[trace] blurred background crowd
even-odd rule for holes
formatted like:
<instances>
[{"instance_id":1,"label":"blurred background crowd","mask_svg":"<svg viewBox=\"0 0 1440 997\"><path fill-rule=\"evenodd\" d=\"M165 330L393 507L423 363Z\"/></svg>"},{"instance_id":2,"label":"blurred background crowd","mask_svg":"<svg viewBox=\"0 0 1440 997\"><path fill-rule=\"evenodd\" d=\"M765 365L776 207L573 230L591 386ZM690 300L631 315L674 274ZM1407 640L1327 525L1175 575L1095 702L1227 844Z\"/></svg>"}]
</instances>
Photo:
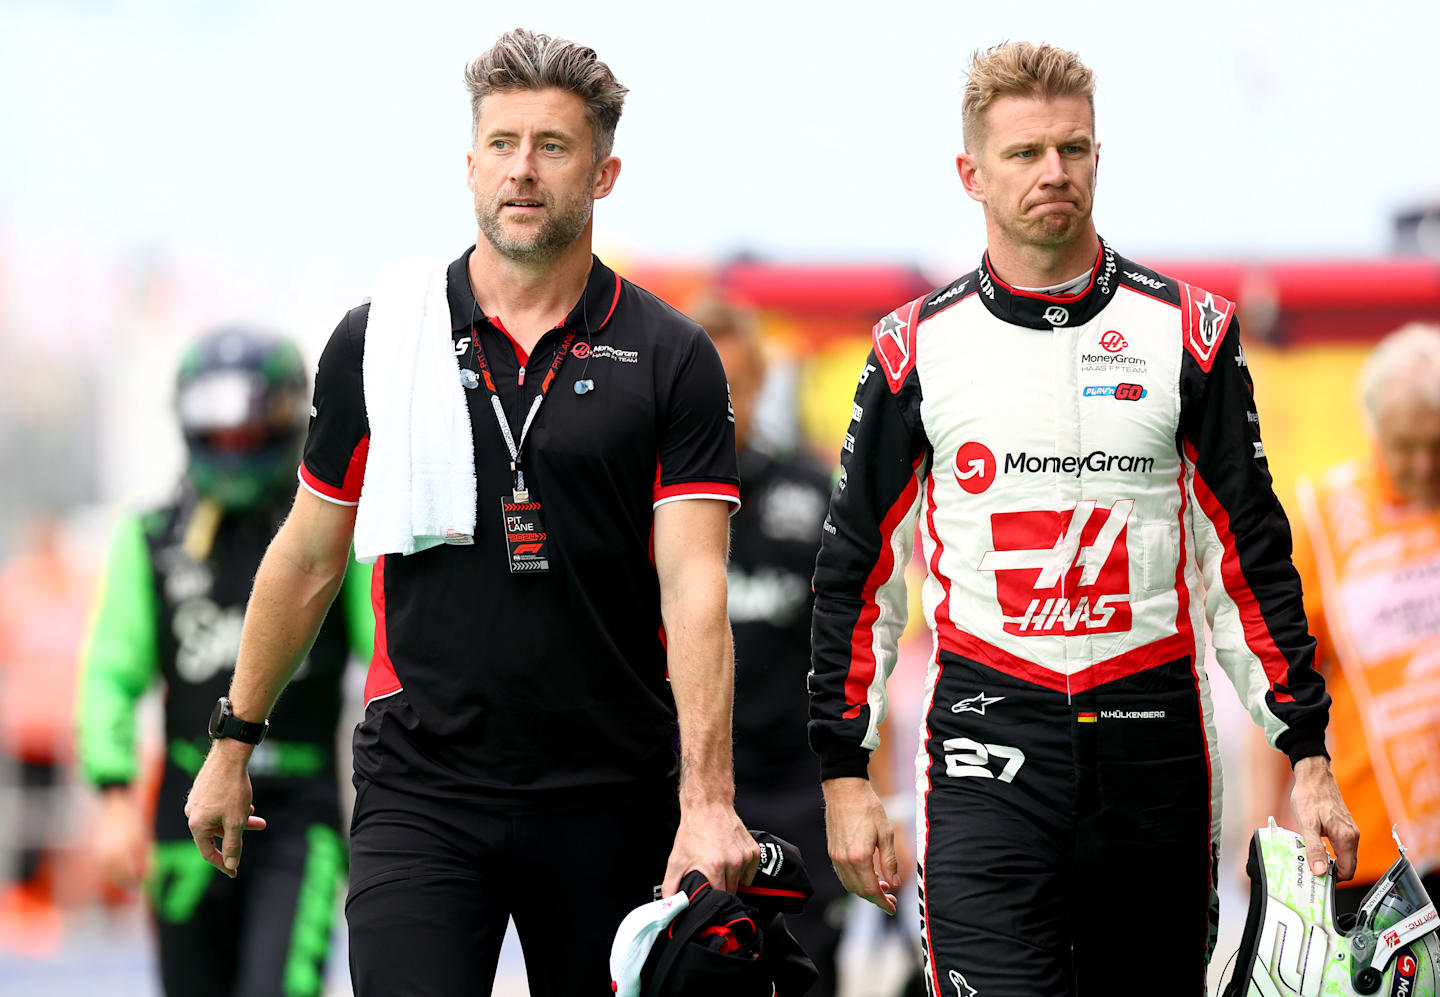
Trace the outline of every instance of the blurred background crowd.
<instances>
[{"instance_id":1,"label":"blurred background crowd","mask_svg":"<svg viewBox=\"0 0 1440 997\"><path fill-rule=\"evenodd\" d=\"M1294 521L1297 480L1372 451L1356 397L1362 361L1382 336L1412 321L1440 322L1440 133L1423 122L1434 77L1421 49L1440 27L1432 5L1378 4L1327 22L1300 5L1209 7L1203 21L1176 11L1129 8L1088 24L1079 8L1039 3L1025 14L888 5L841 21L759 4L720 16L662 6L600 13L559 2L526 25L592 43L632 91L615 147L625 166L616 194L597 208L598 253L615 269L684 310L718 298L741 310L757 331L766 372L756 394L753 440L768 451L805 453L832 469L875 318L972 266L984 246L980 215L953 178L961 72L968 50L1012 36L1074 47L1099 74L1100 232L1124 254L1237 301L1276 487ZM124 512L165 500L181 478L186 454L175 422L176 376L185 347L214 326L247 321L289 333L312 366L330 330L384 261L413 254L456 256L474 232L461 172L469 122L460 69L512 21L453 2L405 10L264 2L233 9L157 2L0 3L0 993L158 993L140 893L103 876L94 846L99 801L75 772L77 664L114 524ZM1243 855L1254 742L1227 682L1215 676L1228 783L1220 964L1233 948L1244 918ZM890 932L873 910L854 908L840 958L847 997L895 993L909 975L908 932ZM908 786L928 640L917 604L891 695L894 785ZM140 701L137 800L151 800L164 751L158 691ZM363 662L346 678L340 759L358 711ZM507 948L500 993L524 993L518 956ZM331 960L329 992L347 994L343 942ZM1423 762L1440 770L1433 727Z\"/></svg>"}]
</instances>

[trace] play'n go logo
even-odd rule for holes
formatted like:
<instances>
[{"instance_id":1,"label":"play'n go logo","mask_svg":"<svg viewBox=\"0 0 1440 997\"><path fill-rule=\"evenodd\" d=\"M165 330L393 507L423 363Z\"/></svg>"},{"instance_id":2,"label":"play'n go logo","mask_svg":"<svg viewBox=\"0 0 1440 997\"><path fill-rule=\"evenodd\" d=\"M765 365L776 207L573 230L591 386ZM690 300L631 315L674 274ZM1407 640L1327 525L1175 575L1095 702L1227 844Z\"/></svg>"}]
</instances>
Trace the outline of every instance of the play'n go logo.
<instances>
[{"instance_id":1,"label":"play'n go logo","mask_svg":"<svg viewBox=\"0 0 1440 997\"><path fill-rule=\"evenodd\" d=\"M972 441L964 444L957 451L954 470L956 481L963 490L971 494L979 494L988 489L995 479L997 468L996 458L991 450L982 443Z\"/></svg>"}]
</instances>

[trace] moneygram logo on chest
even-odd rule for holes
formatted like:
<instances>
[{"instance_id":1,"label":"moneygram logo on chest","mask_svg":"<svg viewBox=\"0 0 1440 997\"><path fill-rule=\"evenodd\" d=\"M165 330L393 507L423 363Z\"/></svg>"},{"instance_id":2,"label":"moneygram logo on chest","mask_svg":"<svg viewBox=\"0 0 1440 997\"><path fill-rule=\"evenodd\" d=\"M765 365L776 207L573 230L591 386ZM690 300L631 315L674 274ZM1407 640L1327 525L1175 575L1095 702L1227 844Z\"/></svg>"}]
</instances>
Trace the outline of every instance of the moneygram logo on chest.
<instances>
[{"instance_id":1,"label":"moneygram logo on chest","mask_svg":"<svg viewBox=\"0 0 1440 997\"><path fill-rule=\"evenodd\" d=\"M982 556L977 569L994 573L1004 632L1017 636L1057 636L1127 632L1132 625L1129 585L1128 522L1134 504L1132 499L1116 499L1108 509L1088 499L1069 510L994 513L990 518L993 548Z\"/></svg>"},{"instance_id":2,"label":"moneygram logo on chest","mask_svg":"<svg viewBox=\"0 0 1440 997\"><path fill-rule=\"evenodd\" d=\"M1085 473L1128 473L1149 474L1155 470L1155 457L1132 454L1114 454L1100 449L1085 454L1063 455L1032 455L1027 452L1005 452L1003 462L998 462L992 450L983 443L971 440L957 449L953 470L956 482L965 492L979 494L989 489L998 475L1020 475L1045 474L1079 478ZM1143 389L1129 385L1137 389L1137 397L1143 396Z\"/></svg>"},{"instance_id":3,"label":"moneygram logo on chest","mask_svg":"<svg viewBox=\"0 0 1440 997\"><path fill-rule=\"evenodd\" d=\"M1099 334L1094 350L1081 353L1079 357L1082 371L1124 371L1136 373L1143 372L1147 366L1146 360L1125 351L1132 345L1120 331L1112 329Z\"/></svg>"}]
</instances>

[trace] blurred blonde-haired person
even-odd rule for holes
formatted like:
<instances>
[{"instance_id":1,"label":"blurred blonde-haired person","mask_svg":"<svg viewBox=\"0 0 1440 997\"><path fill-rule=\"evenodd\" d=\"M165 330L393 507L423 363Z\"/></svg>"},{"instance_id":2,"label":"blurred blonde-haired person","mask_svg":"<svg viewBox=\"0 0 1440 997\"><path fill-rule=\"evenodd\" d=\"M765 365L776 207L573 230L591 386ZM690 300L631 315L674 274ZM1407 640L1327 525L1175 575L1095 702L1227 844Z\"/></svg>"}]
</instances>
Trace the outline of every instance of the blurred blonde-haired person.
<instances>
[{"instance_id":1,"label":"blurred blonde-haired person","mask_svg":"<svg viewBox=\"0 0 1440 997\"><path fill-rule=\"evenodd\" d=\"M1440 325L1411 324L1385 337L1370 355L1361 374L1360 403L1373 448L1367 457L1348 460L1298 484L1295 562L1302 575L1306 616L1318 641L1317 658L1333 700L1330 746L1336 778L1362 835L1355 881L1336 889L1339 912L1352 911L1394 858L1389 832L1394 824L1431 896L1438 896L1440 857ZM1253 816L1262 822L1279 808L1287 773L1268 768L1255 781Z\"/></svg>"}]
</instances>

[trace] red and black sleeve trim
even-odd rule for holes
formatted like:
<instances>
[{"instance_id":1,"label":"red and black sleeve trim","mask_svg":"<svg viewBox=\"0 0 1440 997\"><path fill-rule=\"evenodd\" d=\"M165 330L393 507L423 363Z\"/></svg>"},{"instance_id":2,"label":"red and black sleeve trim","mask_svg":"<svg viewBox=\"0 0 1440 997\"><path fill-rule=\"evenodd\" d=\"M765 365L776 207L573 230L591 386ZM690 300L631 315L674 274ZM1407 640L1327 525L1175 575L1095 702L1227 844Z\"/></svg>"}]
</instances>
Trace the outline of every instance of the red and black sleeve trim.
<instances>
[{"instance_id":1,"label":"red and black sleeve trim","mask_svg":"<svg viewBox=\"0 0 1440 997\"><path fill-rule=\"evenodd\" d=\"M336 328L320 357L316 372L311 418L298 474L301 485L324 500L343 505L357 505L360 497L369 446L369 428L363 393L362 372L363 343L369 308L367 304L350 311Z\"/></svg>"},{"instance_id":2,"label":"red and black sleeve trim","mask_svg":"<svg viewBox=\"0 0 1440 997\"><path fill-rule=\"evenodd\" d=\"M809 741L821 760L822 778L866 775L870 748L865 744L875 696L883 696L883 676L875 654L875 628L880 611L879 599L895 597L885 586L896 573L895 543L909 547L903 531L912 528L909 513L918 507L920 478L929 449L920 423L921 388L912 350L904 382L893 392L887 376L875 376L885 363L873 348L866 360L841 454L842 472L831 498L815 570Z\"/></svg>"},{"instance_id":3,"label":"red and black sleeve trim","mask_svg":"<svg viewBox=\"0 0 1440 997\"><path fill-rule=\"evenodd\" d=\"M1253 404L1253 388L1231 304L1192 287L1186 293L1186 302L1210 302L1218 316L1210 318L1222 332L1216 342L1205 344L1209 334L1187 324L1181 376L1181 449L1194 471L1193 484L1198 510L1210 522L1220 546L1219 578L1241 624L1245 645L1260 663L1269 686L1265 693L1266 706L1286 727L1275 744L1293 760L1325 753L1324 738L1330 701L1322 675L1314 667L1315 640L1308 631L1299 576L1292 563L1292 539L1288 521L1274 490ZM1193 334L1198 338L1198 349L1188 341Z\"/></svg>"}]
</instances>

